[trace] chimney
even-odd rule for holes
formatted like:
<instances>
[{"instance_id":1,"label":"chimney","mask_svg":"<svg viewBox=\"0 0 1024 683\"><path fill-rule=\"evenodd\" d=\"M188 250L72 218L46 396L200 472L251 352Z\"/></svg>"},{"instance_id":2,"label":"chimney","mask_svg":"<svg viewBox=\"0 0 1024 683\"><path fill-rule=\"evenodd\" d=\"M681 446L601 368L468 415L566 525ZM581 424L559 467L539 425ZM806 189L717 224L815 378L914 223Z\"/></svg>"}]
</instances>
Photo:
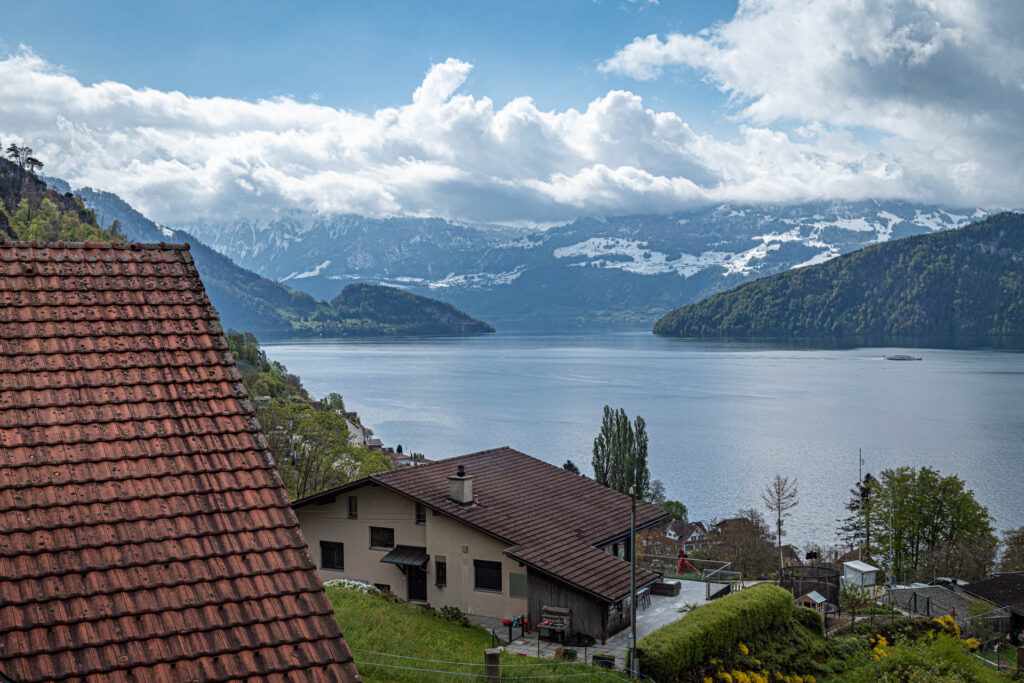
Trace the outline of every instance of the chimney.
<instances>
[{"instance_id":1,"label":"chimney","mask_svg":"<svg viewBox=\"0 0 1024 683\"><path fill-rule=\"evenodd\" d=\"M467 506L473 504L473 475L466 475L464 466L460 464L457 469L456 475L448 477L450 485L450 494L449 499L457 504Z\"/></svg>"}]
</instances>

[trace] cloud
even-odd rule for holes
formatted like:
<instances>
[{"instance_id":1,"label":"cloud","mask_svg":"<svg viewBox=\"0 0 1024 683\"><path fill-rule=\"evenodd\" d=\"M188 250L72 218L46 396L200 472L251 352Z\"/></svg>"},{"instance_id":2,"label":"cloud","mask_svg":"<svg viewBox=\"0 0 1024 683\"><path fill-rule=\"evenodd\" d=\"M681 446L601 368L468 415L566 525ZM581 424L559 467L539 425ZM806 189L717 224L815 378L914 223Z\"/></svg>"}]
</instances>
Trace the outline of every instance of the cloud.
<instances>
[{"instance_id":1,"label":"cloud","mask_svg":"<svg viewBox=\"0 0 1024 683\"><path fill-rule=\"evenodd\" d=\"M1020 67L988 65L981 55L966 63L958 56L980 43L964 36L991 21L962 9L960 20L913 31L896 21L862 26L830 55L823 45L838 40L855 13L807 2L808 17L786 13L794 40L776 41L779 12L769 2L745 3L732 21L695 36L644 37L625 47L601 68L649 78L678 65L691 67L737 99L740 119L730 140L696 132L675 112L653 110L636 94L614 89L579 109L546 112L525 96L497 108L491 98L463 93L473 65L453 58L431 66L405 105L362 114L283 97L252 102L228 98L204 98L111 82L86 84L24 48L0 61L0 139L31 145L47 164L46 171L71 182L116 192L152 218L168 224L305 214L411 215L514 224L551 223L582 215L665 212L725 201L796 201L825 198L894 197L986 206L1017 203L1022 171L1005 160L1022 158L1018 136L986 149L1022 111L1011 85ZM914 83L915 98L906 98L898 84L908 68L971 78L972 83L956 85L978 96L1003 83L1000 100L959 108L940 82ZM1020 53L1004 25L1005 45L996 40L982 51L993 59L1002 48L1011 62ZM814 31L800 26L820 21L826 35L811 46L795 45ZM884 131L884 142L865 142L856 130L862 125ZM875 10L862 1L862 18ZM819 62L831 59L831 77Z\"/></svg>"},{"instance_id":2,"label":"cloud","mask_svg":"<svg viewBox=\"0 0 1024 683\"><path fill-rule=\"evenodd\" d=\"M901 191L911 197L1008 206L1020 206L1024 139L1019 133L1024 122L1024 47L1019 38L1024 30L1024 13L1018 0L990 0L983 2L935 2L928 0L742 0L733 19L695 34L638 37L600 65L600 70L650 82L671 68L686 68L729 95L740 119L759 126L784 126L795 121L803 123L802 130L867 129L882 133L883 141L875 147L900 165L904 182Z\"/></svg>"}]
</instances>

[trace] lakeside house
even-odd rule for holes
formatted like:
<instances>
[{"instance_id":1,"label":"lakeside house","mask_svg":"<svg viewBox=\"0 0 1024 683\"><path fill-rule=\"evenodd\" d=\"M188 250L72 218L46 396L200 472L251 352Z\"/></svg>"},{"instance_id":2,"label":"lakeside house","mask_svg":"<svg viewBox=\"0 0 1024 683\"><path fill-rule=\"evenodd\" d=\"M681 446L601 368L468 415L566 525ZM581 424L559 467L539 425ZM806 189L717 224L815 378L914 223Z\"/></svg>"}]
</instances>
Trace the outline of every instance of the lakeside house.
<instances>
[{"instance_id":1,"label":"lakeside house","mask_svg":"<svg viewBox=\"0 0 1024 683\"><path fill-rule=\"evenodd\" d=\"M663 530L666 537L688 552L700 547L708 547L711 543L711 539L703 522L684 522L677 520L671 520L665 525Z\"/></svg>"},{"instance_id":2,"label":"lakeside house","mask_svg":"<svg viewBox=\"0 0 1024 683\"><path fill-rule=\"evenodd\" d=\"M25 683L58 680L178 681L183 680L361 680L322 586L218 323L186 245L33 244L4 242L0 246L0 456L4 471L0 488L0 680Z\"/></svg>"},{"instance_id":3,"label":"lakeside house","mask_svg":"<svg viewBox=\"0 0 1024 683\"><path fill-rule=\"evenodd\" d=\"M348 578L372 584L414 602L457 607L469 614L501 619L524 615L536 626L545 607L568 608L571 612L571 630L603 641L628 625L630 584L630 497L508 447L504 447L412 467L376 474L295 502L293 506L324 580ZM668 516L659 506L637 502L637 530L659 527ZM637 568L637 589L656 583L661 575Z\"/></svg>"}]
</instances>

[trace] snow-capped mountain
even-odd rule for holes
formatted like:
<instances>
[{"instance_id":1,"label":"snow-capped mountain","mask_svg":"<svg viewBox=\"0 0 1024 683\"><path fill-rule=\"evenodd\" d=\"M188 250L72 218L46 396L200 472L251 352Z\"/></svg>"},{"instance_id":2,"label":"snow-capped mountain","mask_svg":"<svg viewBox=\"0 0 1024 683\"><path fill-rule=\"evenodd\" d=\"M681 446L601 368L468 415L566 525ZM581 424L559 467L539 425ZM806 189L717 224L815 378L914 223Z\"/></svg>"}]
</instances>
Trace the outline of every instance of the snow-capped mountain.
<instances>
[{"instance_id":1,"label":"snow-capped mountain","mask_svg":"<svg viewBox=\"0 0 1024 683\"><path fill-rule=\"evenodd\" d=\"M917 234L958 227L988 215L981 209L954 209L895 201L811 202L797 205L726 205L675 214L580 219L548 230L462 226L439 219L340 217L325 219L284 219L267 222L202 223L179 226L251 270L327 300L353 280L393 285L441 298L491 320L549 322L629 320L651 321L671 309L754 278L792 268L824 262L840 254L872 244Z\"/></svg>"}]
</instances>

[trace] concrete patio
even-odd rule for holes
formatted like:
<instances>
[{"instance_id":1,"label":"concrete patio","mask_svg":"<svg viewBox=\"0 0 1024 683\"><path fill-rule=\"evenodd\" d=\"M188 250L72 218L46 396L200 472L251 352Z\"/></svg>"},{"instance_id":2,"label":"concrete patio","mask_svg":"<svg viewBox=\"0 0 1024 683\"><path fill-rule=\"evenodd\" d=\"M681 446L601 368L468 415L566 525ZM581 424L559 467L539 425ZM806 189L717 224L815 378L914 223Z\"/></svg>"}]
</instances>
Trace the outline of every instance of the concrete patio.
<instances>
[{"instance_id":1,"label":"concrete patio","mask_svg":"<svg viewBox=\"0 0 1024 683\"><path fill-rule=\"evenodd\" d=\"M650 595L650 607L637 607L637 624L638 640L645 635L685 616L679 610L686 607L695 607L705 603L709 584L700 581L666 580L680 584L680 593L676 596L666 596ZM578 660L590 663L595 652L614 656L616 668L622 669L625 663L630 629L626 628L613 636L602 646L600 642L589 648L576 648ZM557 650L562 646L557 643L537 639L536 633L528 633L505 646L506 651L531 657L554 658ZM501 620L471 616L470 620L486 627L489 631L493 628L499 637L508 638L508 628L501 624ZM712 583L710 587L712 593L725 585Z\"/></svg>"}]
</instances>

